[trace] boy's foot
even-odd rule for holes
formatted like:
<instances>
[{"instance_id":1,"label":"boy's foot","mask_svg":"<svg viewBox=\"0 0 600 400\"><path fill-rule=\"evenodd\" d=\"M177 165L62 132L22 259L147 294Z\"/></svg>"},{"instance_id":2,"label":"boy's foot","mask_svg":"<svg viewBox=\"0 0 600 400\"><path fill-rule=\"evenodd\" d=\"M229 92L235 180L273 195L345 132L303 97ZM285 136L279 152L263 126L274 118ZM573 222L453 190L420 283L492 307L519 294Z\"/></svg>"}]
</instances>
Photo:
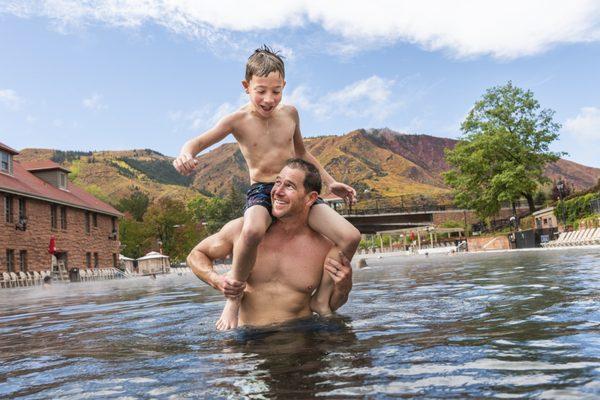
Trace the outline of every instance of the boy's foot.
<instances>
[{"instance_id":1,"label":"boy's foot","mask_svg":"<svg viewBox=\"0 0 600 400\"><path fill-rule=\"evenodd\" d=\"M238 313L240 305L240 299L234 300L228 298L220 318L216 324L217 330L222 331L237 328L238 318Z\"/></svg>"}]
</instances>

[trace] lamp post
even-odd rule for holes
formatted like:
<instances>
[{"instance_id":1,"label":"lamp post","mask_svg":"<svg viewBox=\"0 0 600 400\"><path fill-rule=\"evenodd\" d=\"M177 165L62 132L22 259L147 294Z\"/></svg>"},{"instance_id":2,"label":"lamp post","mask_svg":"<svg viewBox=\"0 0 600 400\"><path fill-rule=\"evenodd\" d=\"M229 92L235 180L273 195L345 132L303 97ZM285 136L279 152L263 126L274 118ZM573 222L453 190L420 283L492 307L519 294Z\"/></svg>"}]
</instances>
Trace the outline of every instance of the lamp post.
<instances>
[{"instance_id":1,"label":"lamp post","mask_svg":"<svg viewBox=\"0 0 600 400\"><path fill-rule=\"evenodd\" d=\"M559 198L561 202L563 229L567 228L566 227L565 205L563 201L563 196L565 185L564 187L564 182L560 178L556 185L557 191L558 189Z\"/></svg>"}]
</instances>

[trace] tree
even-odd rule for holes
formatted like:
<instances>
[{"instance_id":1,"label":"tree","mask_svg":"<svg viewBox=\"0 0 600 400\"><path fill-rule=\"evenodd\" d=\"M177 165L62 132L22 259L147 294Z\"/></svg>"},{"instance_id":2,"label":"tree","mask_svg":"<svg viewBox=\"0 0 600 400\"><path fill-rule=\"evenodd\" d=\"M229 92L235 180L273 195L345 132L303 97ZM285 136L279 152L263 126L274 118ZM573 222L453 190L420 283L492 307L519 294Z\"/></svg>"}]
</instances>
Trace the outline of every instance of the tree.
<instances>
[{"instance_id":1,"label":"tree","mask_svg":"<svg viewBox=\"0 0 600 400\"><path fill-rule=\"evenodd\" d=\"M129 212L136 221L142 221L144 215L148 208L149 204L149 197L145 193L141 191L136 187L134 187L132 193L127 197L120 199L116 207L119 211L124 212Z\"/></svg>"},{"instance_id":2,"label":"tree","mask_svg":"<svg viewBox=\"0 0 600 400\"><path fill-rule=\"evenodd\" d=\"M475 210L483 218L494 216L500 210L502 202L508 202L513 204L522 197L526 198L531 212L535 211L534 194L541 185L550 181L543 174L546 164L557 160L561 154L549 150L550 144L558 138L558 131L561 126L553 121L554 111L547 109L542 109L530 90L525 91L509 82L505 85L490 88L474 106L461 126L462 136L460 141L454 149L446 151L446 160L451 168L445 175L446 182L452 187L457 205Z\"/></svg>"},{"instance_id":3,"label":"tree","mask_svg":"<svg viewBox=\"0 0 600 400\"><path fill-rule=\"evenodd\" d=\"M188 205L189 210L193 214L195 221L204 225L210 234L217 232L226 223L243 215L245 202L245 196L243 192L238 189L232 184L229 192L225 198L214 197L208 198L200 196L191 201Z\"/></svg>"},{"instance_id":4,"label":"tree","mask_svg":"<svg viewBox=\"0 0 600 400\"><path fill-rule=\"evenodd\" d=\"M162 244L163 252L171 257L172 262L184 261L191 250L203 237L202 229L194 222L193 217L189 209L182 203L173 199L167 198L162 198L150 205L144 217L144 224L147 230L149 238L156 244L159 239Z\"/></svg>"}]
</instances>

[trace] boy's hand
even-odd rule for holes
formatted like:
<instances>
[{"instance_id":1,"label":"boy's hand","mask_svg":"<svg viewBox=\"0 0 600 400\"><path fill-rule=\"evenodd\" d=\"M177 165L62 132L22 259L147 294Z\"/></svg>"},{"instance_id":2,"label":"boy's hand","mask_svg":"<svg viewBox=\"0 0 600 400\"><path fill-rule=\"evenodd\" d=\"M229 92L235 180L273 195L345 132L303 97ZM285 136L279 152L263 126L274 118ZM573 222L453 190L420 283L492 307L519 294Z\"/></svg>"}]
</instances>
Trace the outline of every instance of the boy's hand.
<instances>
[{"instance_id":1,"label":"boy's hand","mask_svg":"<svg viewBox=\"0 0 600 400\"><path fill-rule=\"evenodd\" d=\"M198 164L198 160L188 153L182 153L173 161L173 165L178 172L186 176L192 173L195 168Z\"/></svg>"},{"instance_id":2,"label":"boy's hand","mask_svg":"<svg viewBox=\"0 0 600 400\"><path fill-rule=\"evenodd\" d=\"M347 295L352 289L352 270L350 262L346 256L340 251L341 263L329 257L325 259L324 267L327 271L333 280L335 286L337 290Z\"/></svg>"},{"instance_id":3,"label":"boy's hand","mask_svg":"<svg viewBox=\"0 0 600 400\"><path fill-rule=\"evenodd\" d=\"M217 284L217 288L228 298L234 299L238 298L242 295L244 290L246 286L245 282L238 281L233 279L226 275L220 275Z\"/></svg>"},{"instance_id":4,"label":"boy's hand","mask_svg":"<svg viewBox=\"0 0 600 400\"><path fill-rule=\"evenodd\" d=\"M343 183L338 182L334 182L329 185L330 191L334 194L340 197L344 200L346 204L356 204L356 191L350 186Z\"/></svg>"}]
</instances>

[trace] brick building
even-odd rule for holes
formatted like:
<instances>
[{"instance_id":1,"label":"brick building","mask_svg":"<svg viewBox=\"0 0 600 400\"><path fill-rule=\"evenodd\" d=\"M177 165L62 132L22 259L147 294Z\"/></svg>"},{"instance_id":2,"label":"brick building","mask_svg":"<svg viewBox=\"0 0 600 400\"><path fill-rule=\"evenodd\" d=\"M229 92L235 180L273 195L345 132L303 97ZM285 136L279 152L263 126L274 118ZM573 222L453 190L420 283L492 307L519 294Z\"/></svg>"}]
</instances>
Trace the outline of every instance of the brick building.
<instances>
[{"instance_id":1,"label":"brick building","mask_svg":"<svg viewBox=\"0 0 600 400\"><path fill-rule=\"evenodd\" d=\"M118 266L119 260L118 219L123 215L114 208L74 185L67 178L68 170L50 160L46 161L21 163L12 159L18 152L0 142L0 246L0 272L38 271L51 269L51 256L48 251L50 240L54 236L56 249L68 268L104 268Z\"/></svg>"}]
</instances>

